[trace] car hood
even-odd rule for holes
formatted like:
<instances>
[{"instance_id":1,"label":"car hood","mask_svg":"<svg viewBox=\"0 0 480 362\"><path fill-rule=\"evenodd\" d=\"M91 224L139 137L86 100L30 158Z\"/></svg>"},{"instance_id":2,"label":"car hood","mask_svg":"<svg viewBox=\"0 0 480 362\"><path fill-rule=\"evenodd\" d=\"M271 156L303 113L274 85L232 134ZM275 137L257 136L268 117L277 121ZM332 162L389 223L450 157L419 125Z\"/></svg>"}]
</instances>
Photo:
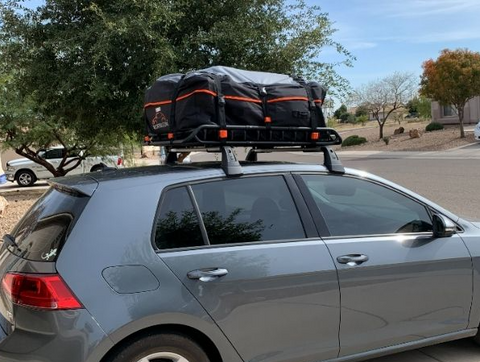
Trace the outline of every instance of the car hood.
<instances>
[{"instance_id":1,"label":"car hood","mask_svg":"<svg viewBox=\"0 0 480 362\"><path fill-rule=\"evenodd\" d=\"M8 165L14 167L24 165L33 163L32 162L32 161L26 158L18 158L20 159L16 159L8 161Z\"/></svg>"},{"instance_id":2,"label":"car hood","mask_svg":"<svg viewBox=\"0 0 480 362\"><path fill-rule=\"evenodd\" d=\"M480 229L480 222L471 222L474 226Z\"/></svg>"}]
</instances>

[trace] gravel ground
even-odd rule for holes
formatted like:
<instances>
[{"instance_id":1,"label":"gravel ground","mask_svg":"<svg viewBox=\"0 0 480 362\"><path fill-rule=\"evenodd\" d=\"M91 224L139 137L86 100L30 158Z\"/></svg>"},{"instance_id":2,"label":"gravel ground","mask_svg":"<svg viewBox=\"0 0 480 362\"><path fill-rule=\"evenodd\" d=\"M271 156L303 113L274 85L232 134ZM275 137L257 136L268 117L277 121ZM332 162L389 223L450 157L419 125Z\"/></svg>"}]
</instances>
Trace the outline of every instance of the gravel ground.
<instances>
[{"instance_id":1,"label":"gravel ground","mask_svg":"<svg viewBox=\"0 0 480 362\"><path fill-rule=\"evenodd\" d=\"M4 215L0 217L0 237L6 233L10 233L12 229L15 225L20 219L39 197L39 193L34 193L28 194L3 195L9 204Z\"/></svg>"},{"instance_id":2,"label":"gravel ground","mask_svg":"<svg viewBox=\"0 0 480 362\"><path fill-rule=\"evenodd\" d=\"M446 126L443 130L431 132L425 132L425 127L429 122L424 122L408 123L404 122L400 125L406 130L403 134L397 135L393 135L395 129L400 127L397 122L385 125L384 130L384 136L390 138L387 146L383 140L378 139L379 135L379 131L378 127L360 128L343 132L339 130L344 139L352 135L357 135L366 138L368 142L362 145L356 146L342 147L338 146L335 150L361 150L368 151L372 150L385 151L437 151L455 148L475 142L473 133L467 133L467 138L461 139L459 130L457 126ZM411 139L409 136L409 131L415 129L419 130L421 138Z\"/></svg>"}]
</instances>

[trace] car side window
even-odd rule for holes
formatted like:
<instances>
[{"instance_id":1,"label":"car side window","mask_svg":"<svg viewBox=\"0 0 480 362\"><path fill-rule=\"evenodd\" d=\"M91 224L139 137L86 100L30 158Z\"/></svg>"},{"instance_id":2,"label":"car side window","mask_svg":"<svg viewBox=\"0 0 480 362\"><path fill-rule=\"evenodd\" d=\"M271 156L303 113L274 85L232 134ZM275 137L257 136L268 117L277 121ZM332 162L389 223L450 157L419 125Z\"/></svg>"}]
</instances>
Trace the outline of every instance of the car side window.
<instances>
[{"instance_id":1,"label":"car side window","mask_svg":"<svg viewBox=\"0 0 480 362\"><path fill-rule=\"evenodd\" d=\"M158 249L163 249L180 248L198 246L204 245L204 241L201 232L198 219L187 189L183 187L167 190L162 199L155 226L155 243Z\"/></svg>"},{"instance_id":2,"label":"car side window","mask_svg":"<svg viewBox=\"0 0 480 362\"><path fill-rule=\"evenodd\" d=\"M428 232L433 231L431 218L425 206L399 193L380 185L368 181L345 176L323 175L304 175L302 177L316 204L323 215L331 236L350 236L384 234Z\"/></svg>"},{"instance_id":3,"label":"car side window","mask_svg":"<svg viewBox=\"0 0 480 362\"><path fill-rule=\"evenodd\" d=\"M301 239L305 238L305 233L298 213L290 192L282 176L270 176L268 177L254 177L205 183L192 185L193 191L199 207L209 240L211 245L252 242L271 240L278 240Z\"/></svg>"},{"instance_id":4,"label":"car side window","mask_svg":"<svg viewBox=\"0 0 480 362\"><path fill-rule=\"evenodd\" d=\"M54 159L63 158L64 153L64 149L60 149L60 148L58 149L52 149L45 152L45 159Z\"/></svg>"}]
</instances>

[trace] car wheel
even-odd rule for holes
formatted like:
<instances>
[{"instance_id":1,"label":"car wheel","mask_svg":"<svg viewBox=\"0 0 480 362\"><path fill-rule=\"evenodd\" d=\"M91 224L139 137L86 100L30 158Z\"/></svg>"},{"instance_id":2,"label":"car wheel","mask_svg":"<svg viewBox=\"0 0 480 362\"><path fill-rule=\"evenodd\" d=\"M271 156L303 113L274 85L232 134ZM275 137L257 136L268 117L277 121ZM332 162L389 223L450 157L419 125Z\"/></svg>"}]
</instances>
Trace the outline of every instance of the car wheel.
<instances>
[{"instance_id":1,"label":"car wheel","mask_svg":"<svg viewBox=\"0 0 480 362\"><path fill-rule=\"evenodd\" d=\"M16 179L18 185L22 187L32 186L36 181L36 178L32 171L27 170L23 170L18 173Z\"/></svg>"},{"instance_id":2,"label":"car wheel","mask_svg":"<svg viewBox=\"0 0 480 362\"><path fill-rule=\"evenodd\" d=\"M104 170L104 166L102 165L96 165L92 167L90 171L91 172L95 172L102 171Z\"/></svg>"},{"instance_id":3,"label":"car wheel","mask_svg":"<svg viewBox=\"0 0 480 362\"><path fill-rule=\"evenodd\" d=\"M210 362L209 358L202 348L194 341L187 337L179 334L156 334L141 338L125 346L109 359L106 362Z\"/></svg>"}]
</instances>

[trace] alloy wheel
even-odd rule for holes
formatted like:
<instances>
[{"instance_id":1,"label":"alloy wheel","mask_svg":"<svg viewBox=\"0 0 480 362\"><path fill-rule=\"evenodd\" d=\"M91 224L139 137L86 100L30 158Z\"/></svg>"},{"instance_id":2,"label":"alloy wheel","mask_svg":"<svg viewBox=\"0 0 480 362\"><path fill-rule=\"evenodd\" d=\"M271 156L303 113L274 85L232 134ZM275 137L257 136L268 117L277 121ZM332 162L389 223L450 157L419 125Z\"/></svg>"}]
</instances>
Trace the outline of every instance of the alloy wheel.
<instances>
[{"instance_id":1,"label":"alloy wheel","mask_svg":"<svg viewBox=\"0 0 480 362\"><path fill-rule=\"evenodd\" d=\"M164 362L190 362L188 359L178 354L170 352L158 352L149 355L140 359L138 362L155 362L159 361Z\"/></svg>"},{"instance_id":2,"label":"alloy wheel","mask_svg":"<svg viewBox=\"0 0 480 362\"><path fill-rule=\"evenodd\" d=\"M27 186L31 184L32 182L32 176L30 174L26 173L23 173L19 175L18 179L19 181L22 185Z\"/></svg>"}]
</instances>

